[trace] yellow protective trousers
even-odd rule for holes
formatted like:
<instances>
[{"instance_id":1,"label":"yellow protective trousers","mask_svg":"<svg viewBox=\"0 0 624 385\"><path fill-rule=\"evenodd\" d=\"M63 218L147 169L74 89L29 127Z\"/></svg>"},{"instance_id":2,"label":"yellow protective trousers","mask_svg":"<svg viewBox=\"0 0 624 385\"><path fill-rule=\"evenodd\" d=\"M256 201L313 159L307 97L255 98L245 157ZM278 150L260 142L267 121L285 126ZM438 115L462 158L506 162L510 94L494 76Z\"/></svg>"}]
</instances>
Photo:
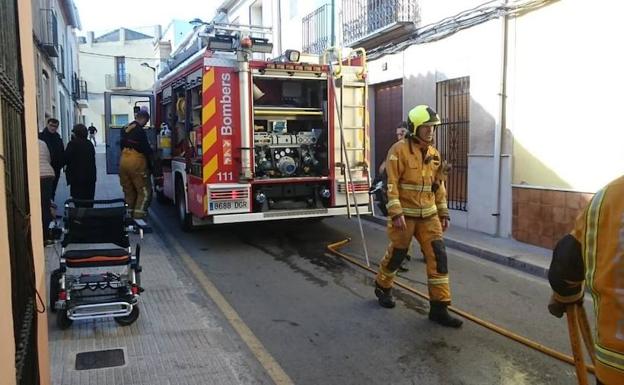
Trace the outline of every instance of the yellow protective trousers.
<instances>
[{"instance_id":1,"label":"yellow protective trousers","mask_svg":"<svg viewBox=\"0 0 624 385\"><path fill-rule=\"evenodd\" d=\"M435 215L426 218L404 217L407 225L405 230L399 230L392 226L392 222L390 218L387 231L390 240L390 244L381 262L376 278L377 284L383 288L387 289L392 287L395 276L401 263L406 258L413 236L418 241L425 258L427 268L428 288L430 300L450 304L451 300L447 262L447 255L442 236L443 233L439 217Z\"/></svg>"},{"instance_id":2,"label":"yellow protective trousers","mask_svg":"<svg viewBox=\"0 0 624 385\"><path fill-rule=\"evenodd\" d=\"M139 219L145 217L151 200L152 190L149 172L147 168L147 162L144 155L132 149L124 148L121 153L119 173L120 183L123 190L126 203L127 203L133 217Z\"/></svg>"}]
</instances>

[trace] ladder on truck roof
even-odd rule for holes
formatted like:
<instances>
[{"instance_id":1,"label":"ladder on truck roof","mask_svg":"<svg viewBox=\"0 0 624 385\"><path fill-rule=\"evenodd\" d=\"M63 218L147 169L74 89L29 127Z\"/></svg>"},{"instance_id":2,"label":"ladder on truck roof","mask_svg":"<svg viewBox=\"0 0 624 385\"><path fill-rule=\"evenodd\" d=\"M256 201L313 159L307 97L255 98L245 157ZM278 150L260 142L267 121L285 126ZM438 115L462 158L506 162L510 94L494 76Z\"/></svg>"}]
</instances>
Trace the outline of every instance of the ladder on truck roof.
<instances>
[{"instance_id":1,"label":"ladder on truck roof","mask_svg":"<svg viewBox=\"0 0 624 385\"><path fill-rule=\"evenodd\" d=\"M333 89L340 133L340 164L344 178L346 205L348 218L351 218L351 200L353 203L358 221L367 265L370 266L367 249L364 237L357 198L357 193L353 179L353 173L360 173L366 177L366 187L370 186L370 179L369 166L367 162L368 142L366 137L368 120L366 111L367 103L367 87L365 79L366 69L366 54L363 48L353 50L347 59L347 66L343 66L343 60L339 49L330 48L324 56L330 51L336 52L338 56L336 65L329 62L334 77ZM351 65L351 56L360 52L360 66ZM369 195L368 204L371 205L371 199Z\"/></svg>"}]
</instances>

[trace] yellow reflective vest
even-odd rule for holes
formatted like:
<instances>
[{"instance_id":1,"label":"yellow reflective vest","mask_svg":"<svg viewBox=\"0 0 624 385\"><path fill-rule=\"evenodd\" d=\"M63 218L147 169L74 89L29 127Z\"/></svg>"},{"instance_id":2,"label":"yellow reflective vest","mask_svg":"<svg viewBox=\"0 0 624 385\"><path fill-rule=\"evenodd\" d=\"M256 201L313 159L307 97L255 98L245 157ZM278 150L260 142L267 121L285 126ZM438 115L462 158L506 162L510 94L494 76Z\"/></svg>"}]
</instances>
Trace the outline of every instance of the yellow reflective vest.
<instances>
[{"instance_id":1,"label":"yellow reflective vest","mask_svg":"<svg viewBox=\"0 0 624 385\"><path fill-rule=\"evenodd\" d=\"M446 175L439 152L432 146L421 146L411 139L404 139L395 143L388 152L386 162L386 167L388 179L387 186L388 201L387 205L389 217L393 218L401 215L424 218L436 215L443 217L449 217L445 184Z\"/></svg>"},{"instance_id":2,"label":"yellow reflective vest","mask_svg":"<svg viewBox=\"0 0 624 385\"><path fill-rule=\"evenodd\" d=\"M580 300L584 293L583 286L587 285L593 295L596 320L596 329L595 348L597 361L596 370L597 377L606 385L624 384L624 175L597 192L583 212L577 219L574 230L557 243L553 253L553 258L549 272L549 280L554 291L555 299L563 303L571 303Z\"/></svg>"}]
</instances>

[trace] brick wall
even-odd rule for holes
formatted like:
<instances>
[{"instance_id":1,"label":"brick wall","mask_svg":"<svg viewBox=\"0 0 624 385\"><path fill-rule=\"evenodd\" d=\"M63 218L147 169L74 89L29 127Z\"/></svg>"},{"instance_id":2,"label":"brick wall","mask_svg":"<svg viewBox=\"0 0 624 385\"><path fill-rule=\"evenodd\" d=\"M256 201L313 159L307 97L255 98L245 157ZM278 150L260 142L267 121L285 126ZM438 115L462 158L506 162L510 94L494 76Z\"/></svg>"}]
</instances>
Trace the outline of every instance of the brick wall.
<instances>
[{"instance_id":1,"label":"brick wall","mask_svg":"<svg viewBox=\"0 0 624 385\"><path fill-rule=\"evenodd\" d=\"M578 215L591 199L593 194L586 193L545 190L530 188L513 187L513 211L512 234L513 238L519 241L551 249L561 237L570 232Z\"/></svg>"}]
</instances>

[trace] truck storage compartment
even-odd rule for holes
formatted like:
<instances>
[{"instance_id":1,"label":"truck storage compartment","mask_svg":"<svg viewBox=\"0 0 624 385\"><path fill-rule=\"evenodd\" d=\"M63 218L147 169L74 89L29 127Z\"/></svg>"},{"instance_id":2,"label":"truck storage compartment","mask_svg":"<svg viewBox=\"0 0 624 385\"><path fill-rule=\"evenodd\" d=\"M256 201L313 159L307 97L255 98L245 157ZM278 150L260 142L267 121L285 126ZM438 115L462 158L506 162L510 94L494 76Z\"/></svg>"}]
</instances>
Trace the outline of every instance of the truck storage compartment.
<instances>
[{"instance_id":1,"label":"truck storage compartment","mask_svg":"<svg viewBox=\"0 0 624 385\"><path fill-rule=\"evenodd\" d=\"M327 102L327 79L297 79L261 78L253 81L262 96L254 100L254 173L257 179L274 179L299 177L320 177L329 176Z\"/></svg>"}]
</instances>

